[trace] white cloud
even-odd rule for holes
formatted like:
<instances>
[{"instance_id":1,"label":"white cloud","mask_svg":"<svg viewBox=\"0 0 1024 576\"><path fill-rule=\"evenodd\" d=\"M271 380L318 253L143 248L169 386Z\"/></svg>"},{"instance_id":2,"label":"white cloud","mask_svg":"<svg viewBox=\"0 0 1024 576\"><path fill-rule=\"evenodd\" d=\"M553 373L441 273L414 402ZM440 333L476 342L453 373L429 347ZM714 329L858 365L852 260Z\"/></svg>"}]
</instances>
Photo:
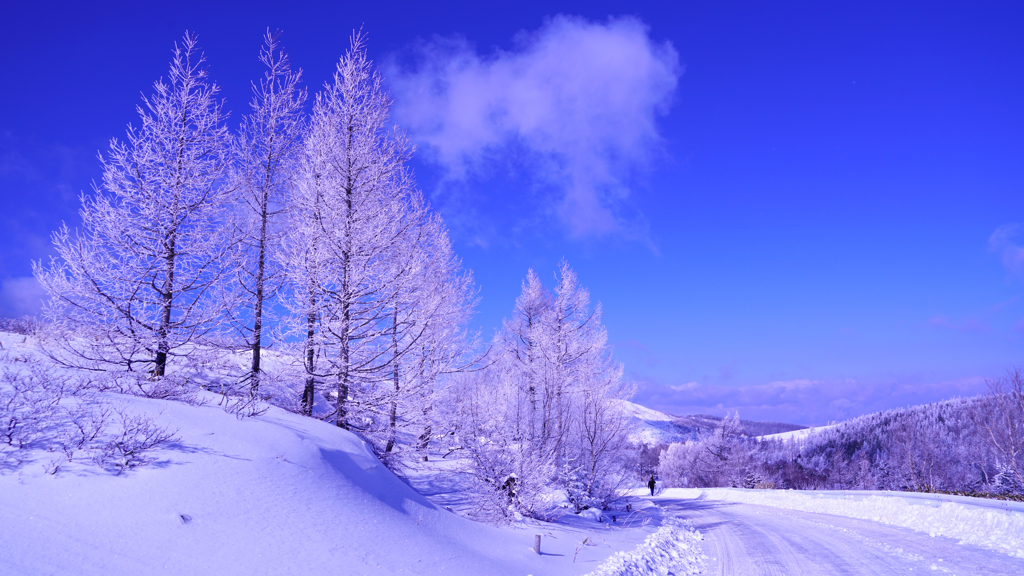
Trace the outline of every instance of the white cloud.
<instances>
[{"instance_id":1,"label":"white cloud","mask_svg":"<svg viewBox=\"0 0 1024 576\"><path fill-rule=\"evenodd\" d=\"M667 111L681 71L676 52L670 44L653 42L644 24L634 18L615 18L599 24L579 18L560 16L550 20L536 32L519 34L514 50L483 57L463 39L437 39L418 48L418 63L412 70L393 65L387 74L393 86L395 120L427 156L445 169L448 179L459 181L471 176L494 177L502 175L491 172L509 152L528 164L533 183L550 192L544 195L538 209L557 216L571 237L582 238L629 232L637 226L624 212L631 174L647 165L661 144L655 120Z\"/></svg>"},{"instance_id":2,"label":"white cloud","mask_svg":"<svg viewBox=\"0 0 1024 576\"><path fill-rule=\"evenodd\" d=\"M795 380L777 381L769 383L766 388L768 390L791 391L812 387L821 383L820 381L807 379L793 379Z\"/></svg>"},{"instance_id":3,"label":"white cloud","mask_svg":"<svg viewBox=\"0 0 1024 576\"><path fill-rule=\"evenodd\" d=\"M668 387L671 389L677 391L687 391L694 390L700 387L699 383L695 381L691 381L684 384L678 385L672 385Z\"/></svg>"}]
</instances>

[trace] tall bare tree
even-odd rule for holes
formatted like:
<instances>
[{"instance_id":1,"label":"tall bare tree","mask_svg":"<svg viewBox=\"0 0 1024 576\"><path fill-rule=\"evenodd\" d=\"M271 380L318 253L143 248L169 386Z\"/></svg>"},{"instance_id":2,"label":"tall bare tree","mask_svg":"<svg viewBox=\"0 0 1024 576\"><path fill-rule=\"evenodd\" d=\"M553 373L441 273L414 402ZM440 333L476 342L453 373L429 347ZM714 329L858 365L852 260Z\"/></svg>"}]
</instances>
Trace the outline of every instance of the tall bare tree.
<instances>
[{"instance_id":1,"label":"tall bare tree","mask_svg":"<svg viewBox=\"0 0 1024 576\"><path fill-rule=\"evenodd\" d=\"M229 307L231 323L242 336L252 353L248 375L251 397L258 397L261 372L261 356L268 319L284 280L279 254L284 213L288 207L301 145L304 124L302 112L307 93L298 86L302 72L290 69L288 57L279 48L279 32L273 34L267 29L259 58L265 69L263 79L253 85L254 96L251 105L251 113L243 118L236 143L239 162L237 177L240 213L237 223L238 241L235 245L237 266L230 299L234 305Z\"/></svg>"},{"instance_id":2,"label":"tall bare tree","mask_svg":"<svg viewBox=\"0 0 1024 576\"><path fill-rule=\"evenodd\" d=\"M171 358L194 351L193 343L214 328L221 315L210 292L222 278L226 243L217 231L223 221L226 189L224 180L230 157L230 142L217 86L209 81L195 36L187 33L181 44L175 45L168 78L156 81L153 94L138 107L142 127L129 127L126 142L113 140L103 163L102 185L91 195L82 195L82 229L74 234L65 226L53 236L58 256L47 265L36 263L34 272L51 297L44 313L57 325L77 336L65 339L58 356L64 361L99 369L118 366L133 370L141 368L158 377L165 375Z\"/></svg>"},{"instance_id":3,"label":"tall bare tree","mask_svg":"<svg viewBox=\"0 0 1024 576\"><path fill-rule=\"evenodd\" d=\"M363 415L349 413L355 395L355 412L378 408L380 385L392 366L389 342L393 323L393 305L400 286L392 261L411 224L406 215L414 189L405 163L411 154L404 136L386 128L391 101L381 86L382 80L367 57L363 34L354 32L348 52L340 60L332 81L317 95L305 144L305 158L299 176L292 227L287 239L294 296L289 307L303 320L306 342L304 353L308 379L303 399L307 412L312 409L314 383L333 379L334 422L341 427L364 427Z\"/></svg>"}]
</instances>

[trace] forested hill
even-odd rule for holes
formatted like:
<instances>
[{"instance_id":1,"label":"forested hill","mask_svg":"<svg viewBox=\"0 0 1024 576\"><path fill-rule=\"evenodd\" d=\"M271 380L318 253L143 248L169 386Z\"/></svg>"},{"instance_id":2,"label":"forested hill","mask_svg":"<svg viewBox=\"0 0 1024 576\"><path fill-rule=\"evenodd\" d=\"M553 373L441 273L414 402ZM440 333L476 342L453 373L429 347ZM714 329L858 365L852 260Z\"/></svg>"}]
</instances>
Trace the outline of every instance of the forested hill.
<instances>
[{"instance_id":1,"label":"forested hill","mask_svg":"<svg viewBox=\"0 0 1024 576\"><path fill-rule=\"evenodd\" d=\"M1020 449L1024 431L1024 372L1015 369L1009 376L993 383L993 392L985 396L963 398L867 415L831 426L819 428L799 439L758 439L747 437L736 420L727 418L710 434L704 434L695 443L674 443L659 456L659 474L669 485L701 487L727 486L808 489L833 489L934 491L1024 495L1024 450Z\"/></svg>"},{"instance_id":2,"label":"forested hill","mask_svg":"<svg viewBox=\"0 0 1024 576\"><path fill-rule=\"evenodd\" d=\"M808 427L795 424L765 421L755 421L739 419L739 424L743 435L754 437L804 429ZM721 425L724 418L705 414L678 417L673 421L674 425L695 435L699 435L701 432L710 431Z\"/></svg>"},{"instance_id":3,"label":"forested hill","mask_svg":"<svg viewBox=\"0 0 1024 576\"><path fill-rule=\"evenodd\" d=\"M632 418L636 428L633 433L633 442L652 446L697 439L711 433L722 425L723 418L710 415L700 415L678 416L651 409L632 402L623 401L623 411ZM785 423L739 420L742 435L751 437L805 429L805 426Z\"/></svg>"}]
</instances>

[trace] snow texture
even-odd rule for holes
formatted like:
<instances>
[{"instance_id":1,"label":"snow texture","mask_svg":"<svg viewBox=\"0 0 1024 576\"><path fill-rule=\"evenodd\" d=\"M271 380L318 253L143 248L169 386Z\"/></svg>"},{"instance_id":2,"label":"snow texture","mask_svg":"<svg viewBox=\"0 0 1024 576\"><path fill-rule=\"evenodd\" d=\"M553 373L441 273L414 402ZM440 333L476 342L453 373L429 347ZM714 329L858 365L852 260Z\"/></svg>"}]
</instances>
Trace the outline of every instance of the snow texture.
<instances>
[{"instance_id":1,"label":"snow texture","mask_svg":"<svg viewBox=\"0 0 1024 576\"><path fill-rule=\"evenodd\" d=\"M76 454L72 461L45 449L27 449L0 471L0 574L74 574L85 576L132 574L422 574L567 575L588 573L616 551L633 549L654 530L652 514L638 514L634 522L584 519L570 514L559 524L530 521L501 528L472 522L431 502L385 468L365 441L330 424L269 406L263 414L240 419L217 404L221 395L199 391L195 399L204 405L137 397L106 391L89 400L113 404L130 416L144 417L175 432L175 439L150 453L150 463L113 473ZM43 360L35 337L0 332L0 369L22 374ZM434 476L434 483L452 480L455 493L466 490L456 474ZM532 551L534 534L543 534L543 555ZM62 369L47 367L60 377Z\"/></svg>"},{"instance_id":2,"label":"snow texture","mask_svg":"<svg viewBox=\"0 0 1024 576\"><path fill-rule=\"evenodd\" d=\"M673 423L677 417L636 404L627 400L617 400L621 411L630 419L631 425L630 441L636 444L645 444L651 446L676 442L683 442L691 438L690 431L681 428Z\"/></svg>"},{"instance_id":3,"label":"snow texture","mask_svg":"<svg viewBox=\"0 0 1024 576\"><path fill-rule=\"evenodd\" d=\"M695 575L703 573L707 563L707 558L702 549L703 536L687 521L671 518L666 520L658 531L651 535L634 552L618 552L605 561L600 567L587 576L642 576Z\"/></svg>"},{"instance_id":4,"label":"snow texture","mask_svg":"<svg viewBox=\"0 0 1024 576\"><path fill-rule=\"evenodd\" d=\"M807 428L785 432L760 436L757 437L758 440L778 440L782 441L789 440L803 440L815 434L825 430L831 429L836 427L836 425L831 425Z\"/></svg>"},{"instance_id":5,"label":"snow texture","mask_svg":"<svg viewBox=\"0 0 1024 576\"><path fill-rule=\"evenodd\" d=\"M933 536L943 536L1024 559L1024 504L964 497L891 492L849 491L829 491L811 492L712 488L708 489L668 489L659 496L673 498L704 498L869 520L923 532Z\"/></svg>"}]
</instances>

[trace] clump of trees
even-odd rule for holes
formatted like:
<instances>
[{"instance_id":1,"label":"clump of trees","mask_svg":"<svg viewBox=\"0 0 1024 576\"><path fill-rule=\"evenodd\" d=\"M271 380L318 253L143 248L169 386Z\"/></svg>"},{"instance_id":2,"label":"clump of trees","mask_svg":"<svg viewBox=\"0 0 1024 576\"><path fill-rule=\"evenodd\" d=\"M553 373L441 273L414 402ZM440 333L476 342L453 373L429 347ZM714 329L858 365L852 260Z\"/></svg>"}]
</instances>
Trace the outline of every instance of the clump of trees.
<instances>
[{"instance_id":1,"label":"clump of trees","mask_svg":"<svg viewBox=\"0 0 1024 576\"><path fill-rule=\"evenodd\" d=\"M444 224L417 189L407 164L412 151L403 133L389 125L390 99L366 51L365 36L355 32L330 81L314 97L309 111L300 71L292 69L276 35L267 32L259 58L266 72L254 85L250 109L234 132L193 34L176 45L168 74L138 108L140 122L102 156L103 180L92 194L82 194L81 229L62 228L53 236L57 257L35 265L35 275L47 291L48 354L63 365L104 374L98 378L122 391L187 400L199 385L221 392L239 416L259 414L268 401L355 431L369 441L388 464L397 465L405 454L424 459L434 447L467 453L485 510L494 518L543 514L559 489L576 510L608 504L626 477L626 421L614 401L627 395L620 366L611 360L599 304L594 308L567 262L560 265L554 290L547 290L530 270L512 314L486 351L466 326L478 298L473 279L454 252ZM119 457L129 466L134 457L122 450Z\"/></svg>"},{"instance_id":2,"label":"clump of trees","mask_svg":"<svg viewBox=\"0 0 1024 576\"><path fill-rule=\"evenodd\" d=\"M235 398L230 404L241 414L255 414L264 400L272 400L360 432L387 454L405 431L428 439L433 388L442 376L462 366L473 342L465 327L476 300L472 278L453 251L443 224L422 198L406 165L411 149L402 133L388 126L390 100L366 52L364 35L355 32L331 79L315 97L309 114L300 76L280 48L278 35L268 32L258 58L265 67L264 77L254 84L251 109L233 133L193 34L175 46L169 73L139 107L140 128L129 128L126 141L113 140L103 161L103 183L82 199L82 229L61 228L53 237L58 256L34 269L51 298L44 312L57 336L49 340L51 357L68 366L137 376L139 391L167 390L169 381L195 380L195 367L217 365L215 349L247 358L245 370L233 370L222 362L218 389ZM304 373L300 392L290 399L274 398L266 385L293 378L296 367ZM276 372L267 369L268 349L278 365Z\"/></svg>"},{"instance_id":3,"label":"clump of trees","mask_svg":"<svg viewBox=\"0 0 1024 576\"><path fill-rule=\"evenodd\" d=\"M617 402L631 393L622 378L622 367L612 361L599 305L591 309L588 292L580 286L569 264L561 262L554 290L547 290L533 271L529 270L512 313L493 343L485 369L465 375L453 389L449 407L460 415L449 420L454 425L451 434L472 460L473 472L484 496L480 508L492 517L510 519L520 515L537 516L549 512L556 487L575 511L605 506L618 497L618 489L631 480L629 461L635 449L627 443L628 421Z\"/></svg>"},{"instance_id":4,"label":"clump of trees","mask_svg":"<svg viewBox=\"0 0 1024 576\"><path fill-rule=\"evenodd\" d=\"M1024 374L1016 368L1005 377L992 382L990 395L949 401L867 415L812 434L804 440L760 440L739 434L736 418L727 418L714 432L694 441L670 445L661 455L658 473L668 485L702 487L725 486L752 488L843 489L962 492L1024 495L1024 451L1020 450L1024 429Z\"/></svg>"}]
</instances>

